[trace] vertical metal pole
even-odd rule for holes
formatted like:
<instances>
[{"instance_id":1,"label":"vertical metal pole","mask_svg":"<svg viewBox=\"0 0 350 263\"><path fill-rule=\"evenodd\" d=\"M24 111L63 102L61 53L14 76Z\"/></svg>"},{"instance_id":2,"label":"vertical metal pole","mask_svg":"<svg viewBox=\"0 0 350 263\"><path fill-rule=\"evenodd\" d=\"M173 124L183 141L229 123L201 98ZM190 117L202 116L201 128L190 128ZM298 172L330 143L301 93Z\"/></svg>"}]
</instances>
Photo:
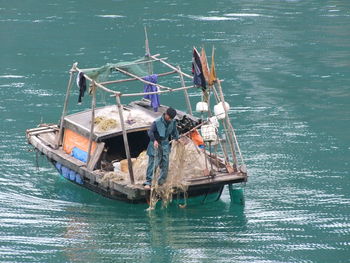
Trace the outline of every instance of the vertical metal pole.
<instances>
[{"instance_id":1,"label":"vertical metal pole","mask_svg":"<svg viewBox=\"0 0 350 263\"><path fill-rule=\"evenodd\" d=\"M192 111L191 104L189 99L189 95L188 94L187 89L184 89L185 98L187 106L188 113L191 115L193 114ZM182 87L185 87L185 84L184 79L181 73L179 73L180 78ZM180 72L181 72L181 68L179 66L177 67Z\"/></svg>"},{"instance_id":2,"label":"vertical metal pole","mask_svg":"<svg viewBox=\"0 0 350 263\"><path fill-rule=\"evenodd\" d=\"M88 165L90 161L91 157L91 151L93 139L94 129L95 114L96 102L96 88L95 81L93 81L92 84L92 100L91 109L92 107L91 116L91 122L89 140L88 152L87 165Z\"/></svg>"},{"instance_id":3,"label":"vertical metal pole","mask_svg":"<svg viewBox=\"0 0 350 263\"><path fill-rule=\"evenodd\" d=\"M131 184L134 184L134 177L131 158L130 152L127 135L124 122L123 112L123 108L121 104L120 95L118 94L116 94L116 100L118 108L119 115L122 129L124 144L126 154L128 162L128 167L130 179Z\"/></svg>"},{"instance_id":4,"label":"vertical metal pole","mask_svg":"<svg viewBox=\"0 0 350 263\"><path fill-rule=\"evenodd\" d=\"M73 64L71 69L70 70L70 76L67 88L65 100L60 122L60 127L55 147L57 150L62 143L63 124L64 120L67 110L68 103L69 99L70 92L75 71L76 71L77 62Z\"/></svg>"}]
</instances>

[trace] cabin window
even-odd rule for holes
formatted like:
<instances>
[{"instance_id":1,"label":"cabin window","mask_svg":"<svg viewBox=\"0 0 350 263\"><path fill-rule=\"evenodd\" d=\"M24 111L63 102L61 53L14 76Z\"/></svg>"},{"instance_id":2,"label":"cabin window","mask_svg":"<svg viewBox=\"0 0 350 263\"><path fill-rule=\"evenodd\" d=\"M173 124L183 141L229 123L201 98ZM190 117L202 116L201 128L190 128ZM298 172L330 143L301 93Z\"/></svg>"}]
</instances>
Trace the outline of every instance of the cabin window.
<instances>
[{"instance_id":1,"label":"cabin window","mask_svg":"<svg viewBox=\"0 0 350 263\"><path fill-rule=\"evenodd\" d=\"M123 137L124 136L121 135L111 138L105 140L105 151L102 157L102 161L110 163L113 161L117 160L119 161L127 158L124 145ZM142 151L146 150L149 142L149 138L147 133L147 129L142 131L134 132L127 134L130 151L131 157L136 158Z\"/></svg>"}]
</instances>

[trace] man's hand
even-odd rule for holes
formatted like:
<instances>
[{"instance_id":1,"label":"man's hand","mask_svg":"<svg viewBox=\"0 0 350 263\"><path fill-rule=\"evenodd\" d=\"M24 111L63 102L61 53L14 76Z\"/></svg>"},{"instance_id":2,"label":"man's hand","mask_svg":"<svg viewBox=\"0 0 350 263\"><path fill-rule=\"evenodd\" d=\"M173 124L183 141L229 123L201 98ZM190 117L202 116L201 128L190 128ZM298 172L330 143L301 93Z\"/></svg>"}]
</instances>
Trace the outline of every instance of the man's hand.
<instances>
[{"instance_id":1,"label":"man's hand","mask_svg":"<svg viewBox=\"0 0 350 263\"><path fill-rule=\"evenodd\" d=\"M159 145L157 141L155 139L154 144L154 148L158 148L158 144Z\"/></svg>"}]
</instances>

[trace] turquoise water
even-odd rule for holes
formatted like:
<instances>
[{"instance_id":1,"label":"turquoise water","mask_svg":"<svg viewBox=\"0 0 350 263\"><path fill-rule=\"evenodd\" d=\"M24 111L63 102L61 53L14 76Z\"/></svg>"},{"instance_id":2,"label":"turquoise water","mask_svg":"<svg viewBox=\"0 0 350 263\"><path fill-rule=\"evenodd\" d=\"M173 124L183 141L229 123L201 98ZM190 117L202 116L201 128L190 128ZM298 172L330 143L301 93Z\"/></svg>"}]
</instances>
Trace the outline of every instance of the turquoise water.
<instances>
[{"instance_id":1,"label":"turquoise water","mask_svg":"<svg viewBox=\"0 0 350 263\"><path fill-rule=\"evenodd\" d=\"M1 58L0 63L0 201L0 262L269 262L350 262L350 181L349 177L350 143L350 2L337 0L323 1L272 0L203 1L196 3L189 1L2 1L0 9ZM249 181L245 188L245 207L230 203L229 191L225 189L219 202L202 206L193 205L183 209L173 207L148 213L145 205L131 205L106 199L70 183L59 177L43 156L38 157L38 169L35 154L25 140L25 129L34 127L40 122L57 123L61 112L68 78L67 72L76 60L82 68L134 58L144 54L143 25L148 28L152 54L160 53L189 73L192 46L205 46L209 55L213 44L216 49L217 74L224 80L223 85L226 96L232 108L230 113L250 175ZM76 105L79 93L76 89L70 103L73 112L89 107L89 99L85 99L81 106ZM161 101L165 104L183 105L182 97L161 96ZM193 106L199 99L198 94L191 92ZM102 106L109 98L101 97L97 100Z\"/></svg>"}]
</instances>

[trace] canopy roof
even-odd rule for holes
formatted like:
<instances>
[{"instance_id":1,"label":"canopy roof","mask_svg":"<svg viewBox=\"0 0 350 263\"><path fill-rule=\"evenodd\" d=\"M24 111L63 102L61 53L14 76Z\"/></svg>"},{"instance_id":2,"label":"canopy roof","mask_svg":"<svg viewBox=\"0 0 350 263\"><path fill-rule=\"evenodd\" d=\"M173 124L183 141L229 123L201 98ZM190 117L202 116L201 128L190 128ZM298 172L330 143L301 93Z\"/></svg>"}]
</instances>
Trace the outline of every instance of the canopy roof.
<instances>
[{"instance_id":1,"label":"canopy roof","mask_svg":"<svg viewBox=\"0 0 350 263\"><path fill-rule=\"evenodd\" d=\"M144 99L140 101L135 101L123 107L123 114L125 122L125 128L128 132L134 132L142 130L148 130L154 119L162 115L168 107L161 105L158 110L158 112L154 112L148 100ZM101 141L108 138L121 135L122 131L122 126L121 128L118 108L114 105L110 105L95 109L95 116L105 118L107 124L112 123L113 125L109 127L104 127L96 123L93 136L93 141ZM69 115L64 117L63 127L70 129L86 137L89 137L91 125L91 109ZM187 113L177 110L177 118L181 119ZM198 118L186 115L195 121Z\"/></svg>"}]
</instances>

